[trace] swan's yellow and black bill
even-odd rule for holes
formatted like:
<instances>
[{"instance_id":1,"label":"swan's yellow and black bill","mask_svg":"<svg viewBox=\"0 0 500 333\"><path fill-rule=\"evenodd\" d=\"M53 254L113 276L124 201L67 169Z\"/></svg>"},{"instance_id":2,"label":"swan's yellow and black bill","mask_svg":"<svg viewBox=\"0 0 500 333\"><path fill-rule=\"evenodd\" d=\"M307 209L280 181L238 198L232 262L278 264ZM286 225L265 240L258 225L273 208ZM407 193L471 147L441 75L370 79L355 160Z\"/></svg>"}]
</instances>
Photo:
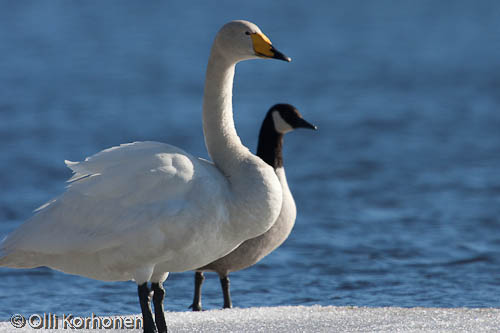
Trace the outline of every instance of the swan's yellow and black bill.
<instances>
[{"instance_id":1,"label":"swan's yellow and black bill","mask_svg":"<svg viewBox=\"0 0 500 333\"><path fill-rule=\"evenodd\" d=\"M261 57L277 59L282 60L289 62L291 61L291 58L285 55L277 50L273 47L271 42L268 37L261 33L253 33L249 35L252 37L253 47L256 54Z\"/></svg>"}]
</instances>

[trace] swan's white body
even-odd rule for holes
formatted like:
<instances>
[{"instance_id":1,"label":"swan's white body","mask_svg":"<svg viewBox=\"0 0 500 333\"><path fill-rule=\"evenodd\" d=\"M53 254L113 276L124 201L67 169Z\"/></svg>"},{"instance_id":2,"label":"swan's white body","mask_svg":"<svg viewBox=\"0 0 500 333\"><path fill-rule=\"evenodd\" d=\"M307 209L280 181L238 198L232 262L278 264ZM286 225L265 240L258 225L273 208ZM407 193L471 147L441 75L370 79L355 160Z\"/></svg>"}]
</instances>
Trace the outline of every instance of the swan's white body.
<instances>
[{"instance_id":1,"label":"swan's white body","mask_svg":"<svg viewBox=\"0 0 500 333\"><path fill-rule=\"evenodd\" d=\"M5 239L0 246L0 265L12 267L29 267L46 266L65 272L102 280L135 280L139 284L149 281L162 282L170 272L190 270L204 265L228 253L245 240L260 235L269 229L278 217L282 203L282 189L273 169L243 146L235 130L232 113L232 91L235 63L272 51L257 52L256 42L262 48L264 37L259 28L250 22L234 21L223 27L215 39L207 69L203 109L203 125L207 149L214 163L196 158L176 147L156 142L139 142L107 149L79 163L68 162L68 166L76 173L64 194L40 208L34 216Z\"/></svg>"},{"instance_id":2,"label":"swan's white body","mask_svg":"<svg viewBox=\"0 0 500 333\"><path fill-rule=\"evenodd\" d=\"M233 272L247 268L257 263L277 248L287 239L291 232L295 223L296 215L296 205L288 185L284 168L280 167L275 170L281 184L283 193L283 202L279 217L270 229L262 235L247 240L230 253L219 259L201 268L196 271L213 271L218 273L221 278Z\"/></svg>"},{"instance_id":3,"label":"swan's white body","mask_svg":"<svg viewBox=\"0 0 500 333\"><path fill-rule=\"evenodd\" d=\"M162 272L185 270L195 268L200 257L206 257L208 253L216 259L235 247L242 241L237 234L238 230L231 226L229 216L236 214L243 204L234 199L228 181L212 163L196 158L170 145L154 142L137 142L106 150L80 163L67 163L75 173L65 194L40 209L37 214L11 235L3 245L9 255L11 267L34 267L43 265L69 273L81 275L100 280L132 280L137 267L162 263L170 269ZM251 234L251 228L246 229L240 231ZM220 246L225 241L229 249Z\"/></svg>"}]
</instances>

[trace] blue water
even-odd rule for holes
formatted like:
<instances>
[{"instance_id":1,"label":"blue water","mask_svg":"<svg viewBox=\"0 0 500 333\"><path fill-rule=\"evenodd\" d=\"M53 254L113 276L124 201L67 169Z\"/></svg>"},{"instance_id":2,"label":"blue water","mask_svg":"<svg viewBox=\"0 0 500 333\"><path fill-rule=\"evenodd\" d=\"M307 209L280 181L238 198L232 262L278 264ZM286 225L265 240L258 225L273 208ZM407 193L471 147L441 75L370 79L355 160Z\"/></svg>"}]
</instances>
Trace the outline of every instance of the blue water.
<instances>
[{"instance_id":1,"label":"blue water","mask_svg":"<svg viewBox=\"0 0 500 333\"><path fill-rule=\"evenodd\" d=\"M277 101L295 104L307 119L320 127L318 132L298 131L285 137L285 166L298 209L296 227L285 244L255 267L231 275L233 303L239 307L311 304L373 306L500 307L500 19L499 1L258 1L172 2L96 1L4 2L0 14L0 231L2 237L22 223L34 209L63 191L70 174L62 160L80 160L107 147L138 140L156 140L173 144L206 158L201 127L201 104L205 68L212 39L220 26L228 20L243 18L256 22L280 50L294 59L292 63L259 60L238 65L234 91L235 121L243 142L254 149L260 124L268 108ZM0 319L5 319L14 313L126 314L140 312L133 282L107 283L59 273L46 268L19 270L1 268L0 273ZM167 281L166 310L186 311L192 296L192 273L172 274ZM219 308L222 303L217 276L207 273L203 301L206 309Z\"/></svg>"}]
</instances>

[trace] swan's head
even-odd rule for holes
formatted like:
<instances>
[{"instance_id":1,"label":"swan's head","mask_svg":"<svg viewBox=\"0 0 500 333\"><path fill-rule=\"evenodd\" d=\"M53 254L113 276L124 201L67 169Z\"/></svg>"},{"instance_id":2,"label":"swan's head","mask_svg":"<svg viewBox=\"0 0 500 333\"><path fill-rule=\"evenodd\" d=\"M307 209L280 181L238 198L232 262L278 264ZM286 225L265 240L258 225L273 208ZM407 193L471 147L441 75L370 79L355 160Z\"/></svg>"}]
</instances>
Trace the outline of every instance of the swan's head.
<instances>
[{"instance_id":1,"label":"swan's head","mask_svg":"<svg viewBox=\"0 0 500 333\"><path fill-rule=\"evenodd\" d=\"M317 129L317 127L306 121L295 107L289 104L275 104L268 112L268 117L271 117L273 122L274 128L277 133L284 134L293 130L297 128L305 128L315 130Z\"/></svg>"},{"instance_id":2,"label":"swan's head","mask_svg":"<svg viewBox=\"0 0 500 333\"><path fill-rule=\"evenodd\" d=\"M235 62L251 59L262 58L278 59L290 62L291 58L288 57L274 48L268 37L262 33L258 26L250 22L242 20L238 20L229 22L222 27L218 33L215 40L215 44L221 51L223 56L228 59Z\"/></svg>"}]
</instances>

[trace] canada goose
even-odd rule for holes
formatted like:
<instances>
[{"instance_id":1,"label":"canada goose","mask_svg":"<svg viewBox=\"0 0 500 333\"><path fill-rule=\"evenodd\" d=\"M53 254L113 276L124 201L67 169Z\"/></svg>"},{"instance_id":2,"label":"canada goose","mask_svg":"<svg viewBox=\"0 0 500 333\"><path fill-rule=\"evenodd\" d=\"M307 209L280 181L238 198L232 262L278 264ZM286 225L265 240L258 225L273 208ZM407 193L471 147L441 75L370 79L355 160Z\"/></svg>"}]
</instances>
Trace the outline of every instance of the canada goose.
<instances>
[{"instance_id":1,"label":"canada goose","mask_svg":"<svg viewBox=\"0 0 500 333\"><path fill-rule=\"evenodd\" d=\"M27 268L46 266L68 273L108 281L122 281L134 279L137 284L145 332L167 332L163 310L164 290L162 284L170 272L191 270L204 265L228 253L243 241L261 234L270 228L278 216L282 202L282 189L273 169L243 146L235 130L232 106L232 91L235 66L239 61L260 58L290 59L275 49L269 40L254 23L244 21L232 21L222 27L214 40L207 68L203 106L203 126L206 146L213 163L193 156L174 146L156 142L137 142L106 149L80 162L66 162L74 173L66 192L36 210L36 214L8 236L0 245L0 266ZM154 294L155 322L151 310L151 289Z\"/></svg>"},{"instance_id":2,"label":"canada goose","mask_svg":"<svg viewBox=\"0 0 500 333\"><path fill-rule=\"evenodd\" d=\"M280 246L288 237L294 225L296 214L296 206L292 195L289 189L283 165L282 148L284 134L298 128L316 129L316 127L304 120L296 108L288 104L276 104L269 110L262 124L260 131L257 151L257 155L274 168L282 186L283 194L283 202L280 214L273 226L265 233L257 237L247 240L229 254L215 261L196 270L195 277L195 289L193 302L191 306L194 311L201 311L201 289L204 278L203 271L214 271L219 275L224 299L224 308L231 308L232 304L229 289L229 273L250 267Z\"/></svg>"}]
</instances>

